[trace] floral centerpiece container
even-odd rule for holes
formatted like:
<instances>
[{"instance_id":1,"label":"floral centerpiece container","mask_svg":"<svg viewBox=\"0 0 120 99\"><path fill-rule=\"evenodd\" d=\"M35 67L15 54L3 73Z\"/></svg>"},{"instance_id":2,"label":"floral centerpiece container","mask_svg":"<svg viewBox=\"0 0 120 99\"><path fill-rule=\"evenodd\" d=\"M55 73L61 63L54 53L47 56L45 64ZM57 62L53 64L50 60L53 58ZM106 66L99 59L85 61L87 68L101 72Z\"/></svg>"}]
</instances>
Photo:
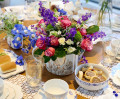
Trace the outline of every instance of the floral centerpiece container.
<instances>
[{"instance_id":1,"label":"floral centerpiece container","mask_svg":"<svg viewBox=\"0 0 120 99\"><path fill-rule=\"evenodd\" d=\"M97 25L93 25L89 27L85 27L85 25L84 25L89 18L91 17L91 13L87 13L80 18L77 23L78 24L73 24L69 19L66 12L62 9L60 9L56 7L55 6L51 8L51 10L44 7L43 6L42 2L40 2L39 4L40 8L39 9L40 15L44 18L40 20L37 25L31 25L31 29L32 28L36 30L32 35L34 35L35 36L31 39L30 40L31 43L29 44L28 48L24 48L23 47L24 51L29 49L32 45L33 49L33 56L37 56L42 55L44 59L44 63L46 63L46 67L48 71L54 74L59 75L68 75L73 73L75 68L78 64L78 59L82 58L84 51L91 51L93 47L92 41L93 39L95 40L100 37L101 37L105 36L103 32L99 32L99 28ZM86 61L84 56L82 60Z\"/></svg>"}]
</instances>

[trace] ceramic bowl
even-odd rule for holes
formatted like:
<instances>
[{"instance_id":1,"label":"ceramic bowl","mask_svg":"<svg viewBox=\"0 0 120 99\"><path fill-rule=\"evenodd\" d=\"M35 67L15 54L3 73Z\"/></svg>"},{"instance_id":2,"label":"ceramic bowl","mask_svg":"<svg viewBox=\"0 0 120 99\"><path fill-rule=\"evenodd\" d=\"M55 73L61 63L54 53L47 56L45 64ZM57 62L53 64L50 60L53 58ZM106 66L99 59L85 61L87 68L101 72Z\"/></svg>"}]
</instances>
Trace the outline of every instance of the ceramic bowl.
<instances>
[{"instance_id":1,"label":"ceramic bowl","mask_svg":"<svg viewBox=\"0 0 120 99\"><path fill-rule=\"evenodd\" d=\"M57 79L50 79L52 80L48 80L47 83L46 81L43 87L45 94L45 95L47 98L48 99L66 99L68 91L69 91L69 87L67 83L68 82L63 81L65 80Z\"/></svg>"},{"instance_id":2,"label":"ceramic bowl","mask_svg":"<svg viewBox=\"0 0 120 99\"><path fill-rule=\"evenodd\" d=\"M79 86L83 87L84 89L91 90L93 91L102 89L108 85L109 77L109 73L103 66L95 64L87 63L89 64L83 64L79 66L75 69L75 79ZM92 83L86 82L78 78L77 75L79 71L79 70L83 69L81 68L85 66L92 66L102 70L104 72L106 77L107 77L107 80L103 82L97 83Z\"/></svg>"}]
</instances>

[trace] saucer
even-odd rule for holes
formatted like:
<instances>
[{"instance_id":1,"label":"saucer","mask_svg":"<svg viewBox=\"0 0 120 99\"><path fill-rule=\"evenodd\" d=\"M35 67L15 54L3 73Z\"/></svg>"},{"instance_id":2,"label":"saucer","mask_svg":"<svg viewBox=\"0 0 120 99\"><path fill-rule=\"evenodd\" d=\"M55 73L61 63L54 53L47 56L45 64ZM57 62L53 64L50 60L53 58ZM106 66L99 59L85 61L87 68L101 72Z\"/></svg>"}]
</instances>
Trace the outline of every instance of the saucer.
<instances>
[{"instance_id":1,"label":"saucer","mask_svg":"<svg viewBox=\"0 0 120 99\"><path fill-rule=\"evenodd\" d=\"M5 99L9 96L9 92L7 87L4 87L3 93L1 97L0 95L0 99Z\"/></svg>"},{"instance_id":2,"label":"saucer","mask_svg":"<svg viewBox=\"0 0 120 99\"><path fill-rule=\"evenodd\" d=\"M1 99L22 99L23 95L22 90L21 92L21 87L20 87L17 85L11 83L7 81L4 81L4 89L3 94L0 98Z\"/></svg>"},{"instance_id":3,"label":"saucer","mask_svg":"<svg viewBox=\"0 0 120 99\"><path fill-rule=\"evenodd\" d=\"M35 99L47 99L45 95L43 90L41 89L40 89L37 94L32 98ZM76 96L75 90L71 89L69 89L67 96L67 98L65 99L77 99L77 94Z\"/></svg>"}]
</instances>

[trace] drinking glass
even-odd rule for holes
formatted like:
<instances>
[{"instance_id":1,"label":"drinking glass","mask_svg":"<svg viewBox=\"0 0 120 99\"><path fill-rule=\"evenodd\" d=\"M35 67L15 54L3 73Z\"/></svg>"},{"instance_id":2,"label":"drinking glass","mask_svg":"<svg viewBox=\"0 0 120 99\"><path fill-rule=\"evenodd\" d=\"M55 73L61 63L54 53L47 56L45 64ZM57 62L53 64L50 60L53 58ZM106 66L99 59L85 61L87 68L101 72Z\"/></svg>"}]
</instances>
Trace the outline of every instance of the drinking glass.
<instances>
[{"instance_id":1,"label":"drinking glass","mask_svg":"<svg viewBox=\"0 0 120 99\"><path fill-rule=\"evenodd\" d=\"M27 82L30 87L39 87L41 82L42 76L43 61L43 58L41 57L39 57L39 61L37 61L31 56L27 57L26 61L27 59L27 63L26 72Z\"/></svg>"},{"instance_id":2,"label":"drinking glass","mask_svg":"<svg viewBox=\"0 0 120 99\"><path fill-rule=\"evenodd\" d=\"M120 47L117 46L120 44L120 42L115 42L119 40L116 38L112 38L112 40L111 41L103 42L103 58L101 62L104 66L112 67L118 63L116 60L117 56L118 56ZM118 44L117 45L117 43L118 43Z\"/></svg>"}]
</instances>

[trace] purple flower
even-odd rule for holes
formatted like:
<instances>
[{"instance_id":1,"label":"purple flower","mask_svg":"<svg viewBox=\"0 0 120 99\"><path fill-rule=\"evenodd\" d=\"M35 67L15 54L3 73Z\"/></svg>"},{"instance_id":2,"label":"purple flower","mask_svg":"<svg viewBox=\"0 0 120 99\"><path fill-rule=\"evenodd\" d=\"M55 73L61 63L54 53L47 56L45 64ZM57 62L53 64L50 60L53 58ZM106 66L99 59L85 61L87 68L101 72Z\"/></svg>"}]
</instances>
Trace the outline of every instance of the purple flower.
<instances>
[{"instance_id":1,"label":"purple flower","mask_svg":"<svg viewBox=\"0 0 120 99\"><path fill-rule=\"evenodd\" d=\"M77 34L76 28L71 28L69 33L66 33L66 39L67 39L71 38L73 41L73 37L74 39L76 32Z\"/></svg>"},{"instance_id":2,"label":"purple flower","mask_svg":"<svg viewBox=\"0 0 120 99\"><path fill-rule=\"evenodd\" d=\"M81 25L82 23L80 18L77 22L77 23Z\"/></svg>"},{"instance_id":3,"label":"purple flower","mask_svg":"<svg viewBox=\"0 0 120 99\"><path fill-rule=\"evenodd\" d=\"M82 60L80 62L85 64L88 63L88 59L87 61L85 56L82 56Z\"/></svg>"},{"instance_id":4,"label":"purple flower","mask_svg":"<svg viewBox=\"0 0 120 99\"><path fill-rule=\"evenodd\" d=\"M22 55L18 57L16 61L16 64L21 66L24 65L24 61Z\"/></svg>"},{"instance_id":5,"label":"purple flower","mask_svg":"<svg viewBox=\"0 0 120 99\"><path fill-rule=\"evenodd\" d=\"M69 0L63 0L63 4L69 3Z\"/></svg>"},{"instance_id":6,"label":"purple flower","mask_svg":"<svg viewBox=\"0 0 120 99\"><path fill-rule=\"evenodd\" d=\"M107 35L105 33L101 31L102 32L99 31L97 32L92 35L87 35L87 38L90 38L91 42L93 39L94 41L98 39L98 38L102 38Z\"/></svg>"},{"instance_id":7,"label":"purple flower","mask_svg":"<svg viewBox=\"0 0 120 99\"><path fill-rule=\"evenodd\" d=\"M84 15L82 17L82 21L84 21L88 20L88 16Z\"/></svg>"},{"instance_id":8,"label":"purple flower","mask_svg":"<svg viewBox=\"0 0 120 99\"><path fill-rule=\"evenodd\" d=\"M49 9L45 9L42 5L42 4L41 0L39 4L40 6L39 11L44 20L47 24L45 25L52 24L50 25L55 26L55 23L59 22L58 21L56 17L54 17L54 12L53 12Z\"/></svg>"}]
</instances>

